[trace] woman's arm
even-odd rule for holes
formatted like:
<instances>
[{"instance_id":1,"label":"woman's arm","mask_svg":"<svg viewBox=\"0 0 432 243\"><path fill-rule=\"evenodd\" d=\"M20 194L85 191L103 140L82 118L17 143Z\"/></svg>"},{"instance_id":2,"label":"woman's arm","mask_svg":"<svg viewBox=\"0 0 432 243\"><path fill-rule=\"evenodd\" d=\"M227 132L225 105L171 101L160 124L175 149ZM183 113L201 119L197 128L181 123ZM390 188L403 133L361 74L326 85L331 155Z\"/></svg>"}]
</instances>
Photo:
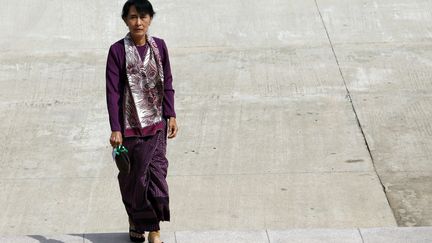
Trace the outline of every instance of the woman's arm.
<instances>
[{"instance_id":1,"label":"woman's arm","mask_svg":"<svg viewBox=\"0 0 432 243\"><path fill-rule=\"evenodd\" d=\"M173 80L171 70L169 56L167 48L165 43L162 39L162 43L163 56L162 61L164 76L164 97L163 110L163 114L165 118L176 117L176 115L174 107L174 97L175 91L172 84Z\"/></svg>"},{"instance_id":2,"label":"woman's arm","mask_svg":"<svg viewBox=\"0 0 432 243\"><path fill-rule=\"evenodd\" d=\"M174 96L175 92L172 85L172 76L170 64L168 51L165 42L162 40L163 59L162 62L164 74L164 89L163 116L169 119L168 124L168 138L172 138L176 137L177 132L178 128L176 121L176 115L174 105Z\"/></svg>"},{"instance_id":3,"label":"woman's arm","mask_svg":"<svg viewBox=\"0 0 432 243\"><path fill-rule=\"evenodd\" d=\"M110 137L110 142L112 146L116 146L122 143L122 138L120 120L121 92L120 71L120 66L115 47L113 44L110 48L107 59L106 70L106 95L107 105L109 116L110 125L112 133Z\"/></svg>"}]
</instances>

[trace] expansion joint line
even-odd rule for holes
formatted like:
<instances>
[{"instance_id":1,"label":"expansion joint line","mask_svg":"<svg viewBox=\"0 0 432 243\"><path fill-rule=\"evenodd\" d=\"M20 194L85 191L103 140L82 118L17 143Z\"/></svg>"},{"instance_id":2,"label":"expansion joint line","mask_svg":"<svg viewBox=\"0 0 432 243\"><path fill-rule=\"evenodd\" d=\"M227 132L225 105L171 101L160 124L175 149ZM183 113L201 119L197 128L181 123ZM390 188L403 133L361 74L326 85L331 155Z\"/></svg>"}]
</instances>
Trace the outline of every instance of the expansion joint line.
<instances>
[{"instance_id":1,"label":"expansion joint line","mask_svg":"<svg viewBox=\"0 0 432 243\"><path fill-rule=\"evenodd\" d=\"M317 10L321 19L322 24L327 36L330 45L337 65L339 70L340 75L344 84L347 94L346 96L348 99L350 103L356 119L357 124L360 130L364 140L367 149L372 162L373 167L376 174L383 190L388 204L390 207L390 202L387 195L386 190L386 189L380 176L377 170L373 156L371 152L369 144L365 135L365 133L362 126L355 108L352 98L341 68L332 42L326 26L322 15L318 5L317 0L314 0ZM394 214L393 210L392 210L394 218L396 218Z\"/></svg>"}]
</instances>

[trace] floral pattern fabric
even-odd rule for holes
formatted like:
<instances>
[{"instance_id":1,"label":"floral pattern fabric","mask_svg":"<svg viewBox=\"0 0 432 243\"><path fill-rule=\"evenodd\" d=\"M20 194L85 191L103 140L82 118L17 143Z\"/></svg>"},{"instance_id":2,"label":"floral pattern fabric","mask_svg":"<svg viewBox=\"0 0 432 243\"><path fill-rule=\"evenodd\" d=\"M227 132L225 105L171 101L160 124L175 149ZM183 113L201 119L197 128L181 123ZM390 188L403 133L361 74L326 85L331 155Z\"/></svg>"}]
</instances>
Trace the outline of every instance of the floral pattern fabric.
<instances>
[{"instance_id":1,"label":"floral pattern fabric","mask_svg":"<svg viewBox=\"0 0 432 243\"><path fill-rule=\"evenodd\" d=\"M148 47L143 60L142 60L129 32L124 39L126 58L126 63L127 85L125 85L125 90L123 106L124 106L124 124L126 129L135 128L144 128L153 125L162 121L162 106L164 91L164 77L160 53L155 41L151 36L147 36L147 43Z\"/></svg>"}]
</instances>

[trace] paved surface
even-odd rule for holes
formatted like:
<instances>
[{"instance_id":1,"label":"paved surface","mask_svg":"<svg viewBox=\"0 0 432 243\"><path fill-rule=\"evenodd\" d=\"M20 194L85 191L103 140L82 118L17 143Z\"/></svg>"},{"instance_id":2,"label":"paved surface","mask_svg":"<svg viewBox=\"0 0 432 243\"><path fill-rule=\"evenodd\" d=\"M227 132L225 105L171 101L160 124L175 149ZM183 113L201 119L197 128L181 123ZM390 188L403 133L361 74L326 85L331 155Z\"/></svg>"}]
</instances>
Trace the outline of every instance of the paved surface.
<instances>
[{"instance_id":1,"label":"paved surface","mask_svg":"<svg viewBox=\"0 0 432 243\"><path fill-rule=\"evenodd\" d=\"M170 162L168 181L170 186L172 222L162 224L163 231L177 233L179 243L191 231L231 230L235 231L252 230L263 237L262 229L284 230L294 228L366 228L432 225L432 151L432 70L432 2L428 0L351 0L311 0L231 1L153 0L157 13L150 31L166 40L171 55L180 134L176 140L170 141L168 155ZM116 180L116 168L110 157L109 133L104 90L104 70L108 46L125 35L127 30L119 17L123 1L44 1L28 0L24 1L1 1L0 21L0 136L3 140L0 162L0 233L5 235L56 235L63 235L72 232L87 232L96 237L106 237L105 232L123 232L127 223ZM299 235L288 231L279 237Z\"/></svg>"},{"instance_id":2,"label":"paved surface","mask_svg":"<svg viewBox=\"0 0 432 243\"><path fill-rule=\"evenodd\" d=\"M160 236L165 243L218 243L222 242L227 243L324 243L328 242L337 243L382 243L386 242L397 243L427 243L432 242L432 227L420 227L398 228L395 227L391 228L371 228L341 229L302 229L280 230L216 231L188 231L166 232ZM34 242L49 243L80 243L84 242L105 243L115 243L130 242L127 233L100 233L98 234L74 234L54 236L33 235L27 236L17 236L0 237L1 243L30 243Z\"/></svg>"}]
</instances>

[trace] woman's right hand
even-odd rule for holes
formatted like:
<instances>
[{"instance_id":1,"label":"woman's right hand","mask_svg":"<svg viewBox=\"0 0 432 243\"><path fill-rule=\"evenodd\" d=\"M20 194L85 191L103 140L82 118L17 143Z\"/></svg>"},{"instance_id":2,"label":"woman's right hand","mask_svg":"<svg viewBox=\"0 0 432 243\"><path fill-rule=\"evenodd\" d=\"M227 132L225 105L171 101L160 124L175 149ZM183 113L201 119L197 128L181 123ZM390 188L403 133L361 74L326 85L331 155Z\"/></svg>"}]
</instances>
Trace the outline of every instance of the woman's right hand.
<instances>
[{"instance_id":1,"label":"woman's right hand","mask_svg":"<svg viewBox=\"0 0 432 243\"><path fill-rule=\"evenodd\" d=\"M112 147L117 147L117 146L122 144L123 141L121 132L119 131L113 131L111 134L110 139L110 143Z\"/></svg>"}]
</instances>

